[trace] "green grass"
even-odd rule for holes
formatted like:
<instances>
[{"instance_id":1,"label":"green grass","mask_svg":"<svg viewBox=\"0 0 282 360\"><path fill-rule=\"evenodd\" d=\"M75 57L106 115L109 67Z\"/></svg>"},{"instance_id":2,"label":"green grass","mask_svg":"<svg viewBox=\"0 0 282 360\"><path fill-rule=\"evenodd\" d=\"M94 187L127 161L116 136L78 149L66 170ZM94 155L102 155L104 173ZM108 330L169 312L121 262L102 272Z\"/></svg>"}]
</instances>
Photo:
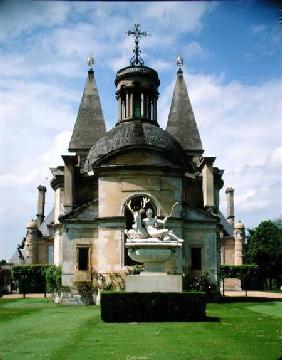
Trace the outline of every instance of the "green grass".
<instances>
[{"instance_id":1,"label":"green grass","mask_svg":"<svg viewBox=\"0 0 282 360\"><path fill-rule=\"evenodd\" d=\"M11 300L1 299L0 304L0 360L46 359L113 360L189 360L194 359L205 360L220 359L224 360L257 359L277 360L281 356L282 348L282 302L252 302L240 303L208 304L207 311L209 318L207 322L184 323L145 323L115 324L103 323L100 318L100 308L95 306L57 306L45 299L23 299Z\"/></svg>"}]
</instances>

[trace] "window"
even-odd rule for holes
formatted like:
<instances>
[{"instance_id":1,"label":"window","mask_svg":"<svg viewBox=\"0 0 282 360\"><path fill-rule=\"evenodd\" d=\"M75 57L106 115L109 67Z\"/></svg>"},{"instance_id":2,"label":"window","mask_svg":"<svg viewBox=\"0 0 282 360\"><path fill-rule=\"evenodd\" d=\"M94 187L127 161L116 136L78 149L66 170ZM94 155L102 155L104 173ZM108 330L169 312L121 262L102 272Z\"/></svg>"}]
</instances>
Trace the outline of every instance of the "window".
<instances>
[{"instance_id":1,"label":"window","mask_svg":"<svg viewBox=\"0 0 282 360\"><path fill-rule=\"evenodd\" d=\"M77 269L81 271L83 271L88 270L89 260L89 248L87 247L79 247L81 248L77 248Z\"/></svg>"},{"instance_id":2,"label":"window","mask_svg":"<svg viewBox=\"0 0 282 360\"><path fill-rule=\"evenodd\" d=\"M141 102L140 95L138 96L139 95L135 96L134 101L134 117L140 117L141 115Z\"/></svg>"},{"instance_id":3,"label":"window","mask_svg":"<svg viewBox=\"0 0 282 360\"><path fill-rule=\"evenodd\" d=\"M54 245L49 245L48 248L48 264L49 264L53 265L54 263Z\"/></svg>"},{"instance_id":4,"label":"window","mask_svg":"<svg viewBox=\"0 0 282 360\"><path fill-rule=\"evenodd\" d=\"M201 271L202 269L202 249L200 248L191 248L191 270Z\"/></svg>"}]
</instances>

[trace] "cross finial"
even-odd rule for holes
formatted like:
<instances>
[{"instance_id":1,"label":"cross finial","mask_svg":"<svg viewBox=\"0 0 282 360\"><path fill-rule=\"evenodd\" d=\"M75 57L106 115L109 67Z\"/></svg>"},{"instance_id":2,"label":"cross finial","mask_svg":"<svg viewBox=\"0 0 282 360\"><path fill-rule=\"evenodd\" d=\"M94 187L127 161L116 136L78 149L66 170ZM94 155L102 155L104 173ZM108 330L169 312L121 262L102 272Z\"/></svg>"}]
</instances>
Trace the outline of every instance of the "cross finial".
<instances>
[{"instance_id":1,"label":"cross finial","mask_svg":"<svg viewBox=\"0 0 282 360\"><path fill-rule=\"evenodd\" d=\"M135 39L135 49L133 49L133 54L134 54L130 60L130 65L135 66L140 66L144 65L144 62L140 55L141 51L139 48L139 40L141 36L150 36L150 34L148 32L140 30L140 24L134 24L134 29L132 30L128 30L126 33L128 36L133 35Z\"/></svg>"},{"instance_id":2,"label":"cross finial","mask_svg":"<svg viewBox=\"0 0 282 360\"><path fill-rule=\"evenodd\" d=\"M176 63L179 68L179 70L182 70L182 67L184 63L184 59L182 55L178 55Z\"/></svg>"},{"instance_id":3,"label":"cross finial","mask_svg":"<svg viewBox=\"0 0 282 360\"><path fill-rule=\"evenodd\" d=\"M89 70L93 70L93 68L95 64L95 60L91 53L90 52L88 59L87 57L87 62L89 69Z\"/></svg>"}]
</instances>

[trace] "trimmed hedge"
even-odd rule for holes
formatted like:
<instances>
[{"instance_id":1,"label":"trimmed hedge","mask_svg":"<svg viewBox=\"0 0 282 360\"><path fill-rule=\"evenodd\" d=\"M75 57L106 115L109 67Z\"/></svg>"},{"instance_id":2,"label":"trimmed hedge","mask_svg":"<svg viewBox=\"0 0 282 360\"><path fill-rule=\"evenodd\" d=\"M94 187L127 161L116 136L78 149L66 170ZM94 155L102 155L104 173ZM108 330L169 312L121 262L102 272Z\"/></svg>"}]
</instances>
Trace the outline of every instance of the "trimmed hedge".
<instances>
[{"instance_id":1,"label":"trimmed hedge","mask_svg":"<svg viewBox=\"0 0 282 360\"><path fill-rule=\"evenodd\" d=\"M28 293L45 293L48 291L55 292L57 288L61 286L61 268L54 265L13 265L11 271L12 279L19 289L19 293L25 294Z\"/></svg>"},{"instance_id":2,"label":"trimmed hedge","mask_svg":"<svg viewBox=\"0 0 282 360\"><path fill-rule=\"evenodd\" d=\"M205 319L206 299L206 294L202 292L165 293L136 293L114 292L101 292L101 317L104 322L146 322L183 321L200 321Z\"/></svg>"},{"instance_id":3,"label":"trimmed hedge","mask_svg":"<svg viewBox=\"0 0 282 360\"><path fill-rule=\"evenodd\" d=\"M259 267L255 264L245 264L243 265L222 265L220 266L220 270L221 278L237 278L241 279L243 277L251 277L255 275L258 271Z\"/></svg>"},{"instance_id":4,"label":"trimmed hedge","mask_svg":"<svg viewBox=\"0 0 282 360\"><path fill-rule=\"evenodd\" d=\"M241 285L242 289L247 290L255 289L257 288L259 269L258 265L254 264L246 264L242 265L221 265L220 268L220 275L223 282L225 278L236 278L241 280Z\"/></svg>"}]
</instances>

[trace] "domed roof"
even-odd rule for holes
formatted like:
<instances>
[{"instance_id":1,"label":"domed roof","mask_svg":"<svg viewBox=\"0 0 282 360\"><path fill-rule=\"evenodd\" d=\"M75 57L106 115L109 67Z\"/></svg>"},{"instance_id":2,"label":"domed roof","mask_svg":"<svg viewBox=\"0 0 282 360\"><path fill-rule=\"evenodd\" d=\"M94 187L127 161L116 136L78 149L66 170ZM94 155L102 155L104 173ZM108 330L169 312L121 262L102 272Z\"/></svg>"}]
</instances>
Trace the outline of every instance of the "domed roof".
<instances>
[{"instance_id":1,"label":"domed roof","mask_svg":"<svg viewBox=\"0 0 282 360\"><path fill-rule=\"evenodd\" d=\"M192 163L186 156L186 155L180 144L168 133L159 127L148 122L143 122L139 119L135 119L134 121L125 122L118 125L97 141L90 150L84 165L84 171L86 172L91 171L93 166L100 165L103 160L125 149L141 147L146 148L151 148L166 153L167 157L172 159L177 163L187 168L188 167L193 168Z\"/></svg>"},{"instance_id":2,"label":"domed roof","mask_svg":"<svg viewBox=\"0 0 282 360\"><path fill-rule=\"evenodd\" d=\"M26 228L29 229L33 229L37 228L37 222L36 221L32 219L31 221L27 223Z\"/></svg>"},{"instance_id":3,"label":"domed roof","mask_svg":"<svg viewBox=\"0 0 282 360\"><path fill-rule=\"evenodd\" d=\"M240 221L237 223L235 223L234 228L239 229L244 229L245 228L244 224Z\"/></svg>"}]
</instances>

